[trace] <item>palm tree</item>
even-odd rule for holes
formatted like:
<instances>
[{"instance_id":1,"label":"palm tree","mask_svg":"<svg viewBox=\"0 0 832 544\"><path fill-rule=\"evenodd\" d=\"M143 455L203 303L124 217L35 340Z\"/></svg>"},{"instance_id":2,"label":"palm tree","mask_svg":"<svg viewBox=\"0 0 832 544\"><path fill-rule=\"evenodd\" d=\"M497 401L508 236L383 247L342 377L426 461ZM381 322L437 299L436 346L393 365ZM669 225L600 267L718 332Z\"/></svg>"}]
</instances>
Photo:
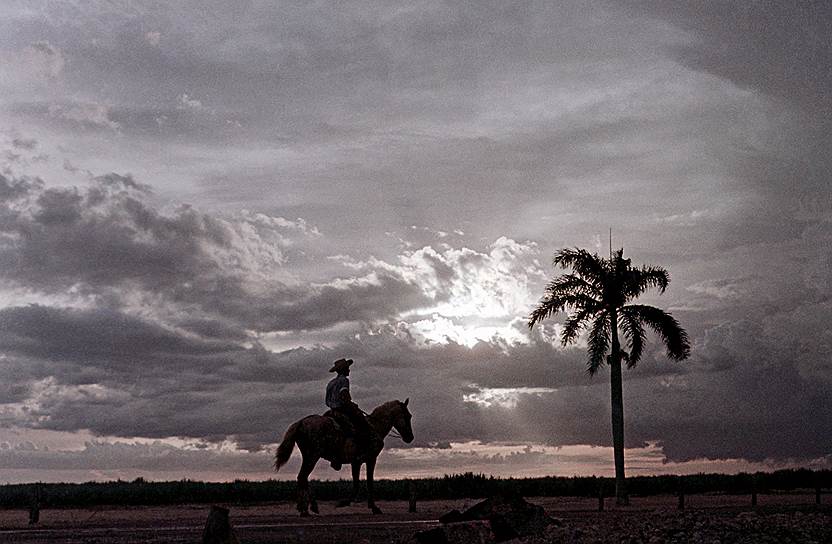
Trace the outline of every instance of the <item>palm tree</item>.
<instances>
[{"instance_id":1,"label":"palm tree","mask_svg":"<svg viewBox=\"0 0 832 544\"><path fill-rule=\"evenodd\" d=\"M561 343L565 346L578 338L582 330L589 328L587 373L594 375L606 360L611 369L611 414L616 482L616 504L628 504L625 482L624 457L624 428L621 361L625 361L628 368L635 367L642 355L646 336L645 327L652 329L660 337L667 349L667 356L675 361L688 358L690 347L687 334L671 315L656 307L629 303L650 288L656 288L663 294L669 282L669 274L664 268L650 266L632 267L630 259L623 259L623 249L611 254L609 260L578 248L558 250L553 259L553 265L572 272L557 277L548 284L540 304L533 310L528 323L530 327L558 313L569 310L561 335ZM623 332L629 351L622 350L618 332Z\"/></svg>"}]
</instances>

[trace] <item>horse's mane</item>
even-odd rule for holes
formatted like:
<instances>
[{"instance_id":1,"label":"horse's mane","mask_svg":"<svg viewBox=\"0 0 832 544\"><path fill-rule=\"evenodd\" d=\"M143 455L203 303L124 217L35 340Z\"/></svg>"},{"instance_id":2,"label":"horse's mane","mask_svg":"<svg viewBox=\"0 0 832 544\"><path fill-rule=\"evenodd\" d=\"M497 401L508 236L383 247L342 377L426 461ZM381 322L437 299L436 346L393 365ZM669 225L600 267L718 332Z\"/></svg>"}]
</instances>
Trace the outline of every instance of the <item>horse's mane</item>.
<instances>
[{"instance_id":1,"label":"horse's mane","mask_svg":"<svg viewBox=\"0 0 832 544\"><path fill-rule=\"evenodd\" d=\"M383 414L389 413L396 405L400 404L400 401L396 400L391 400L380 405L373 409L369 417L373 417L375 419L379 418Z\"/></svg>"}]
</instances>

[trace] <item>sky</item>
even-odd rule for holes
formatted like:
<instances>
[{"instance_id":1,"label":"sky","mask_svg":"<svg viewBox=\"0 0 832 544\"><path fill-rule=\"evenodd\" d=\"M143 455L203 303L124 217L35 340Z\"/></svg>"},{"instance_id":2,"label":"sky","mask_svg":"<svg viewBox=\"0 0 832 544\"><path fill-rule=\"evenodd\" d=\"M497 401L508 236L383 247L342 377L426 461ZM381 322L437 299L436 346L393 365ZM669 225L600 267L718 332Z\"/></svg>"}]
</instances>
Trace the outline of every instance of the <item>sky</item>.
<instances>
[{"instance_id":1,"label":"sky","mask_svg":"<svg viewBox=\"0 0 832 544\"><path fill-rule=\"evenodd\" d=\"M653 336L639 365L624 375L625 432L629 475L832 467L832 273L832 155L832 7L820 2L313 2L80 0L59 2L10 0L0 4L0 482L194 478L203 480L295 478L299 454L277 475L270 470L275 446L291 422L322 410L328 368L338 357L353 357L352 396L366 411L387 400L409 398L416 440L409 445L389 436L377 477L433 476L470 471L498 475L612 475L609 375L587 376L585 338L566 348L557 343L563 315L531 331L525 324L547 281L561 272L550 265L555 250L575 246L605 255L611 242L635 262L667 267L672 281L665 294L649 293L641 300L669 311L691 335L691 358L673 363ZM348 477L321 465L317 478Z\"/></svg>"}]
</instances>

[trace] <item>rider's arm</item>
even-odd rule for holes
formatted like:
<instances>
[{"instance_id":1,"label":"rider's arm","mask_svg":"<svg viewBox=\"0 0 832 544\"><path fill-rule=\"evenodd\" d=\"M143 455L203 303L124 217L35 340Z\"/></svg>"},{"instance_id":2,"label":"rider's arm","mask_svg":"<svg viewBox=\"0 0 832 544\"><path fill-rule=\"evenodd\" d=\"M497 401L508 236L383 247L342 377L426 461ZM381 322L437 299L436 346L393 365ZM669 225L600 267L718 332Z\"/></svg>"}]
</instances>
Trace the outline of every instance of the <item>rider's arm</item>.
<instances>
[{"instance_id":1,"label":"rider's arm","mask_svg":"<svg viewBox=\"0 0 832 544\"><path fill-rule=\"evenodd\" d=\"M351 400L351 396L348 385L347 387L343 387L339 392L339 400L344 404L352 402Z\"/></svg>"}]
</instances>

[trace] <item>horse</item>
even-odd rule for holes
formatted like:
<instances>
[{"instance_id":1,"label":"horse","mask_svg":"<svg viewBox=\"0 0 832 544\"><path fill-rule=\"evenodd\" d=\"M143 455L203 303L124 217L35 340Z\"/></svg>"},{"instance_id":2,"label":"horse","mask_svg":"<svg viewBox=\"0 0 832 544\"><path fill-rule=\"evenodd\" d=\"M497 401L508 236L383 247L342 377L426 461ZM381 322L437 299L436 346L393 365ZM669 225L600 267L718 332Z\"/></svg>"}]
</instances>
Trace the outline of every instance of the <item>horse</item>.
<instances>
[{"instance_id":1,"label":"horse","mask_svg":"<svg viewBox=\"0 0 832 544\"><path fill-rule=\"evenodd\" d=\"M277 449L274 465L276 472L288 461L296 443L302 455L302 465L297 477L298 485L297 509L302 517L309 516L309 506L310 498L308 478L317 463L321 458L334 463L348 463L352 466L353 488L351 499L342 501L341 505L357 502L358 496L361 465L366 463L367 503L374 515L382 513L375 503L373 496L373 477L377 458L384 446L383 440L394 428L405 443L411 443L414 439L411 424L411 415L407 407L409 399L403 401L393 400L376 407L367 417L367 421L379 438L373 441L366 451L360 451L353 437L347 436L332 417L317 415L310 415L292 424L287 430ZM317 512L316 505L313 501L313 512Z\"/></svg>"}]
</instances>

